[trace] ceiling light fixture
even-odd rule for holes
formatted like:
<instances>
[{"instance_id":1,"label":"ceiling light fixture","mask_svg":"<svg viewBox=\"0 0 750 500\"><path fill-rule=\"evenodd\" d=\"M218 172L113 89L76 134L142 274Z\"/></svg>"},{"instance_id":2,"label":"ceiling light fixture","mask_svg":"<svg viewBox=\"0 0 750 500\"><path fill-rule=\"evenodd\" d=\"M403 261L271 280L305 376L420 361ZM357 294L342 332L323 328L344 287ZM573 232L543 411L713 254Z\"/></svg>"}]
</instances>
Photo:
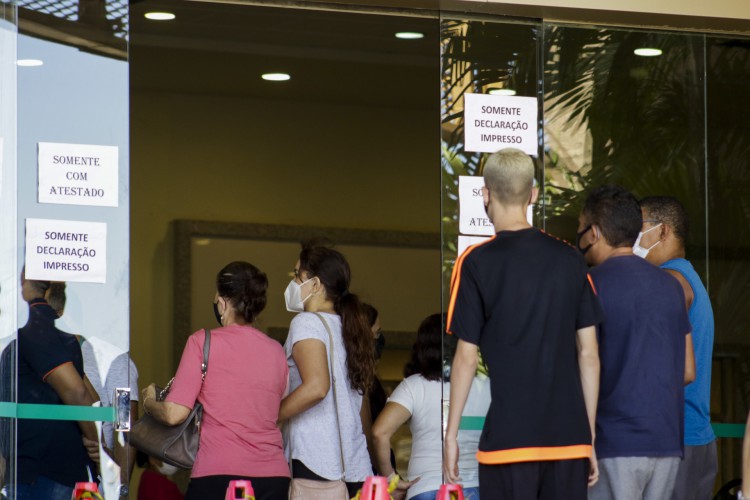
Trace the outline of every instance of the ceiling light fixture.
<instances>
[{"instance_id":1,"label":"ceiling light fixture","mask_svg":"<svg viewBox=\"0 0 750 500\"><path fill-rule=\"evenodd\" d=\"M149 12L144 14L144 17L150 20L161 21L174 20L176 16L172 13L168 12Z\"/></svg>"},{"instance_id":2,"label":"ceiling light fixture","mask_svg":"<svg viewBox=\"0 0 750 500\"><path fill-rule=\"evenodd\" d=\"M639 48L634 50L634 54L639 56L646 57L653 57L662 55L662 50L657 48Z\"/></svg>"},{"instance_id":3,"label":"ceiling light fixture","mask_svg":"<svg viewBox=\"0 0 750 500\"><path fill-rule=\"evenodd\" d=\"M420 39L424 38L424 34L419 32L398 32L396 33L395 34L396 38L408 40L413 40Z\"/></svg>"},{"instance_id":4,"label":"ceiling light fixture","mask_svg":"<svg viewBox=\"0 0 750 500\"><path fill-rule=\"evenodd\" d=\"M269 81L286 81L290 80L291 76L289 74L285 73L267 73L262 75L262 79Z\"/></svg>"},{"instance_id":5,"label":"ceiling light fixture","mask_svg":"<svg viewBox=\"0 0 750 500\"><path fill-rule=\"evenodd\" d=\"M508 96L512 96L516 95L516 91L512 89L508 88L495 88L489 90L489 94L494 95Z\"/></svg>"},{"instance_id":6,"label":"ceiling light fixture","mask_svg":"<svg viewBox=\"0 0 750 500\"><path fill-rule=\"evenodd\" d=\"M36 59L20 59L16 61L17 66L26 67L36 67L41 66L44 64L42 60Z\"/></svg>"}]
</instances>

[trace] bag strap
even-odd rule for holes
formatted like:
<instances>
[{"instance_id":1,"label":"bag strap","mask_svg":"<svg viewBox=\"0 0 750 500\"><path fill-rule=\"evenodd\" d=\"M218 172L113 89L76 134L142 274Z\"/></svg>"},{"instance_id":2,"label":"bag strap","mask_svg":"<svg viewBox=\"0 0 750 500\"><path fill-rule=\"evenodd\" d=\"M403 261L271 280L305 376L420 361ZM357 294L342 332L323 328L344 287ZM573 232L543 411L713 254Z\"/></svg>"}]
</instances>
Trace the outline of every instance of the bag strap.
<instances>
[{"instance_id":1,"label":"bag strap","mask_svg":"<svg viewBox=\"0 0 750 500\"><path fill-rule=\"evenodd\" d=\"M203 349L203 361L201 365L202 378L202 384L205 380L208 367L209 355L210 350L211 330L209 329L204 329L205 333L205 337Z\"/></svg>"},{"instance_id":2,"label":"bag strap","mask_svg":"<svg viewBox=\"0 0 750 500\"><path fill-rule=\"evenodd\" d=\"M345 481L346 474L346 470L343 449L343 439L341 433L340 421L338 411L336 392L336 387L334 369L334 339L330 328L327 322L320 313L314 312L314 313L324 325L329 337L329 354L330 362L331 382L336 418L337 428L339 436L339 440L340 456L343 474L342 480Z\"/></svg>"},{"instance_id":3,"label":"bag strap","mask_svg":"<svg viewBox=\"0 0 750 500\"><path fill-rule=\"evenodd\" d=\"M211 329L204 329L205 335L203 350L203 360L201 366L201 388L205 379L208 367L208 362L210 349ZM165 387L158 395L157 399L161 401L165 399L167 394L169 393L173 384L175 377L172 377Z\"/></svg>"}]
</instances>

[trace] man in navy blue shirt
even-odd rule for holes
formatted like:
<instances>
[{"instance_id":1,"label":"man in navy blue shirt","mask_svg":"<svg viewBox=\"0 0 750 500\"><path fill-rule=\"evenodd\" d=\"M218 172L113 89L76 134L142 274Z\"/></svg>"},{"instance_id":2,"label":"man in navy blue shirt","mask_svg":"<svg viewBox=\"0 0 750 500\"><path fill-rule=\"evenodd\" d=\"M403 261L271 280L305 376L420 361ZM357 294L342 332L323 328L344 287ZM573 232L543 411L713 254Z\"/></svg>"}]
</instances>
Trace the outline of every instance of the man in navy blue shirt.
<instances>
[{"instance_id":1,"label":"man in navy blue shirt","mask_svg":"<svg viewBox=\"0 0 750 500\"><path fill-rule=\"evenodd\" d=\"M27 324L19 329L17 340L12 342L2 354L3 370L13 366L13 361L17 359L17 402L25 404L62 404L88 406L95 402L84 383L83 361L80 347L75 336L60 331L54 326L58 315L43 298L50 285L48 281L27 280L22 273L21 281L23 298L29 305L29 316ZM90 459L82 439L84 435L92 441L98 440L94 423L56 420L19 419L17 425L15 498L19 500L70 500L76 482L86 481L96 476L96 467ZM5 387L2 392L4 398L13 394ZM6 446L2 453L7 455L13 452ZM3 387L10 382L9 378L2 381Z\"/></svg>"},{"instance_id":2,"label":"man in navy blue shirt","mask_svg":"<svg viewBox=\"0 0 750 500\"><path fill-rule=\"evenodd\" d=\"M663 500L671 497L683 448L684 405L683 386L694 378L695 372L689 323L682 288L674 277L632 253L642 225L641 209L635 197L623 188L616 186L602 186L589 195L579 219L577 244L589 264L596 266L590 273L606 317L599 330L601 372L595 444L600 470L600 481L590 489L590 500L631 499Z\"/></svg>"}]
</instances>

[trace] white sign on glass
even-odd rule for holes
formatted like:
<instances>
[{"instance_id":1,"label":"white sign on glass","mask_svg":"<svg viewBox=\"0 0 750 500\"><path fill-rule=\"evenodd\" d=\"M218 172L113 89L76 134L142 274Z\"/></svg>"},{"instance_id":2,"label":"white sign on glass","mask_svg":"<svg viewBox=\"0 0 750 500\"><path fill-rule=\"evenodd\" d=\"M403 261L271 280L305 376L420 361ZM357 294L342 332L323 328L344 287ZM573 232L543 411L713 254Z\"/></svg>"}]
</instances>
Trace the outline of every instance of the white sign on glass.
<instances>
[{"instance_id":1,"label":"white sign on glass","mask_svg":"<svg viewBox=\"0 0 750 500\"><path fill-rule=\"evenodd\" d=\"M509 96L482 94L464 94L464 151L471 152L493 153L505 148L517 148L532 156L537 156L538 148L538 108L537 99L533 97Z\"/></svg>"},{"instance_id":2,"label":"white sign on glass","mask_svg":"<svg viewBox=\"0 0 750 500\"><path fill-rule=\"evenodd\" d=\"M478 236L470 236L458 235L457 259L461 256L469 246L488 241L492 237Z\"/></svg>"},{"instance_id":3,"label":"white sign on glass","mask_svg":"<svg viewBox=\"0 0 750 500\"><path fill-rule=\"evenodd\" d=\"M114 146L51 143L39 142L38 147L38 202L45 203L118 207L118 147Z\"/></svg>"},{"instance_id":4,"label":"white sign on glass","mask_svg":"<svg viewBox=\"0 0 750 500\"><path fill-rule=\"evenodd\" d=\"M482 189L484 186L484 178L481 176L459 176L459 233L466 235L483 235L490 236L495 234L494 225L490 221L487 215L482 194ZM527 210L527 220L529 224L533 226L533 205L529 204Z\"/></svg>"},{"instance_id":5,"label":"white sign on glass","mask_svg":"<svg viewBox=\"0 0 750 500\"><path fill-rule=\"evenodd\" d=\"M459 233L466 235L485 235L490 236L495 234L494 226L487 216L482 195L482 189L484 186L484 179L480 176L460 176L458 189L459 195Z\"/></svg>"},{"instance_id":6,"label":"white sign on glass","mask_svg":"<svg viewBox=\"0 0 750 500\"><path fill-rule=\"evenodd\" d=\"M106 249L107 227L106 223L44 219L26 219L25 258L25 277L35 280L106 283Z\"/></svg>"}]
</instances>

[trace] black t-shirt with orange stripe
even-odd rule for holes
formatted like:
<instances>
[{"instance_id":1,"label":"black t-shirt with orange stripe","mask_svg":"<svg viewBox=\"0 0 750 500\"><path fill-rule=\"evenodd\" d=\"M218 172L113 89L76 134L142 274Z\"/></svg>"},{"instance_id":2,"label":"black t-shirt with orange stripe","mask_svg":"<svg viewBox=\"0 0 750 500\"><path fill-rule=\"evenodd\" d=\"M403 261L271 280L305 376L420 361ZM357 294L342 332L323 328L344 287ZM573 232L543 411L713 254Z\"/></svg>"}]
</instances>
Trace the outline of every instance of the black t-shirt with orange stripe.
<instances>
[{"instance_id":1,"label":"black t-shirt with orange stripe","mask_svg":"<svg viewBox=\"0 0 750 500\"><path fill-rule=\"evenodd\" d=\"M453 273L447 330L464 341L478 345L490 374L492 400L480 441L478 458L481 463L494 464L529 461L586 458L591 454L591 436L583 395L577 357L576 330L600 323L603 318L602 310L592 288L586 265L580 253L570 245L534 228L515 231L502 231L490 240L470 248L458 259Z\"/></svg>"}]
</instances>

